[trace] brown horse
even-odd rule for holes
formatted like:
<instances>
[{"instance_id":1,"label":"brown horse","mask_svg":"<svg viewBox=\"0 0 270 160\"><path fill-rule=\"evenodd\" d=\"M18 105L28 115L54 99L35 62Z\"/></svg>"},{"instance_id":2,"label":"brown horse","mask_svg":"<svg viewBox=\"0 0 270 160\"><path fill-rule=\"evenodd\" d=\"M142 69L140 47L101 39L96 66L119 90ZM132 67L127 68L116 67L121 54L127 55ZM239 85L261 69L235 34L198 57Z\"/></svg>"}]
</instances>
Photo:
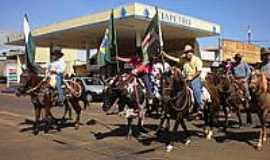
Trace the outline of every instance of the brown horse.
<instances>
[{"instance_id":1,"label":"brown horse","mask_svg":"<svg viewBox=\"0 0 270 160\"><path fill-rule=\"evenodd\" d=\"M252 73L251 81L250 86L254 95L254 99L258 116L261 124L261 128L259 136L259 140L257 146L258 150L261 150L263 145L267 140L267 132L265 124L267 117L270 111L270 94L268 91L269 88L267 80L264 74L259 71L254 71L256 72Z\"/></svg>"},{"instance_id":2,"label":"brown horse","mask_svg":"<svg viewBox=\"0 0 270 160\"><path fill-rule=\"evenodd\" d=\"M243 84L243 82L227 75L220 75L219 82L218 87L219 85L219 90L221 93L221 103L223 107L225 114L225 123L224 130L225 132L228 125L228 112L226 108L229 108L230 110L235 112L238 118L239 122L239 126L240 128L243 124L241 116L241 111L243 108L247 115L247 124L252 124L251 112L249 104L249 100L247 98L245 94L245 90Z\"/></svg>"},{"instance_id":3,"label":"brown horse","mask_svg":"<svg viewBox=\"0 0 270 160\"><path fill-rule=\"evenodd\" d=\"M20 77L20 86L18 87L16 95L18 96L23 95L29 95L34 106L35 112L35 120L33 128L34 128L34 134L38 134L39 131L40 119L43 108L45 110L45 114L44 118L46 123L45 132L48 132L51 122L56 120L51 112L51 108L56 104L55 94L56 96L55 89L50 88L49 82L49 78L45 78L37 75L29 70L24 70L21 76ZM64 119L67 112L68 111L70 111L69 106L69 102L77 114L77 116L76 120L74 124L76 129L78 129L80 121L80 118L81 108L78 102L78 99L76 94L80 93L80 88L76 83L69 81L65 83L66 85L66 93L69 93L64 104L65 104L66 109L63 117Z\"/></svg>"},{"instance_id":4,"label":"brown horse","mask_svg":"<svg viewBox=\"0 0 270 160\"><path fill-rule=\"evenodd\" d=\"M188 86L184 77L179 69L173 67L171 70L171 78L170 83L168 87L169 88L168 93L170 95L164 95L163 100L163 113L161 117L159 127L156 134L160 135L162 127L166 120L166 128L165 126L166 131L170 131L170 121L171 119L175 119L173 130L174 135L170 134L169 139L167 146L167 152L170 152L173 148L173 141L177 132L179 126L180 124L183 129L186 137L185 144L188 145L191 141L191 137L190 133L189 133L185 122L185 118L187 118L191 112L193 106L192 95L191 91Z\"/></svg>"},{"instance_id":5,"label":"brown horse","mask_svg":"<svg viewBox=\"0 0 270 160\"><path fill-rule=\"evenodd\" d=\"M206 77L205 82L204 80L203 85L208 92L209 92L210 98L210 99L203 98L204 104L204 114L203 118L205 123L205 130L206 138L210 141L213 135L213 131L214 123L219 114L221 103L222 98L222 94L220 93L219 78L216 73L209 73ZM223 106L223 111L224 109L225 114L227 114L225 106ZM206 90L202 91L205 92L205 91ZM203 95L205 94L204 92Z\"/></svg>"},{"instance_id":6,"label":"brown horse","mask_svg":"<svg viewBox=\"0 0 270 160\"><path fill-rule=\"evenodd\" d=\"M144 127L143 129L143 124L145 116L145 108L146 104L145 93L144 91L142 82L140 82L140 79L135 76L131 74L127 75L128 74L124 74L122 75L118 75L112 79L110 84L109 86L105 91L105 93L103 101L104 102L102 108L104 112L108 112L111 108L117 104L118 104L119 113L120 115L124 115L127 119L128 123L127 126L128 130L128 134L127 138L130 139L133 133L132 124L132 122L134 118L138 118L138 127L140 132L145 132Z\"/></svg>"}]
</instances>

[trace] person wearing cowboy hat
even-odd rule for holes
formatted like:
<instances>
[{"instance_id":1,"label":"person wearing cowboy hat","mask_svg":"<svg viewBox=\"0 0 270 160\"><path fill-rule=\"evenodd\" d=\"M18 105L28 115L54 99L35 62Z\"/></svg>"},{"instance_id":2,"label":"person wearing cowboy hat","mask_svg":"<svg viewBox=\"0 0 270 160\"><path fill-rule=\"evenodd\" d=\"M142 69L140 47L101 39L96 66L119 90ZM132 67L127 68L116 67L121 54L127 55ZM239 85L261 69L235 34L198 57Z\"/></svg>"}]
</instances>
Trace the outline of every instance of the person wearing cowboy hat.
<instances>
[{"instance_id":1,"label":"person wearing cowboy hat","mask_svg":"<svg viewBox=\"0 0 270 160\"><path fill-rule=\"evenodd\" d=\"M246 97L249 101L251 98L248 85L248 81L250 77L251 73L251 69L249 65L245 62L242 59L242 55L238 53L234 56L235 63L232 66L231 72L234 79L242 81L244 85L246 96Z\"/></svg>"},{"instance_id":2,"label":"person wearing cowboy hat","mask_svg":"<svg viewBox=\"0 0 270 160\"><path fill-rule=\"evenodd\" d=\"M267 49L263 48L261 52L262 53L261 56L262 63L261 64L261 70L263 74L264 72L264 74L267 78L269 82L270 80L270 49Z\"/></svg>"},{"instance_id":3,"label":"person wearing cowboy hat","mask_svg":"<svg viewBox=\"0 0 270 160\"><path fill-rule=\"evenodd\" d=\"M194 50L192 46L190 45L186 45L183 52L185 53L179 58L171 56L163 52L164 57L168 59L178 63L181 64L183 57L184 59L183 72L185 76L189 83L189 85L193 91L193 94L195 99L195 103L197 107L197 111L200 112L203 110L204 104L202 98L202 84L201 77L200 77L202 69L203 63L201 59L195 55L194 54Z\"/></svg>"},{"instance_id":4,"label":"person wearing cowboy hat","mask_svg":"<svg viewBox=\"0 0 270 160\"><path fill-rule=\"evenodd\" d=\"M61 49L55 48L51 54L53 63L52 61L51 65L50 63L49 71L56 74L56 87L58 94L58 104L59 106L63 106L65 98L64 93L64 92L61 86L63 81L63 74L65 70L66 66L63 55L64 55L61 50Z\"/></svg>"}]
</instances>

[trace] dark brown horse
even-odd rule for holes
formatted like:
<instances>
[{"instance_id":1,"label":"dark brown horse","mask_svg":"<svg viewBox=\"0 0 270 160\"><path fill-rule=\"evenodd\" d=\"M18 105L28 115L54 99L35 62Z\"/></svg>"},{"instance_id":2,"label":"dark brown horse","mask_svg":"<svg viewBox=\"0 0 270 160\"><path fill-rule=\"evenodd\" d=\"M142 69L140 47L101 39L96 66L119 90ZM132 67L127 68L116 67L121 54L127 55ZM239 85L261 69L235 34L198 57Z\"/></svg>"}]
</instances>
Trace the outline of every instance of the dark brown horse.
<instances>
[{"instance_id":1,"label":"dark brown horse","mask_svg":"<svg viewBox=\"0 0 270 160\"><path fill-rule=\"evenodd\" d=\"M221 103L223 106L225 114L225 121L224 130L225 132L228 125L228 110L225 108L229 108L230 110L235 112L238 118L239 122L239 126L240 128L243 124L241 116L241 111L243 110L246 112L247 116L247 124L252 124L251 111L249 104L249 100L246 96L244 87L244 83L240 80L235 79L232 77L228 75L224 74L225 75L220 75L219 82L219 90L221 94Z\"/></svg>"},{"instance_id":2,"label":"dark brown horse","mask_svg":"<svg viewBox=\"0 0 270 160\"><path fill-rule=\"evenodd\" d=\"M49 84L49 78L45 78L37 75L29 70L24 70L21 76L20 77L20 85L17 90L17 96L24 95L29 95L34 106L35 113L34 134L38 134L39 131L40 119L43 108L45 112L44 118L46 123L45 132L48 132L51 122L56 120L51 112L51 108L56 105L55 93L55 89L52 89L50 85ZM75 83L70 81L66 81L68 82L65 82L66 86L66 91L67 95L68 95L64 104L65 104L66 110L65 108L65 113L63 118L65 118L67 111L70 111L69 106L70 103L77 115L77 116L75 123L74 122L76 130L79 127L80 119L81 108L78 102L78 95L76 94L80 93L80 87Z\"/></svg>"},{"instance_id":3,"label":"dark brown horse","mask_svg":"<svg viewBox=\"0 0 270 160\"><path fill-rule=\"evenodd\" d=\"M176 68L172 68L171 73L171 80L169 86L169 95L165 95L163 99L163 111L164 111L161 117L159 128L157 132L158 136L162 132L160 132L163 127L163 125L166 120L166 128L165 126L166 131L170 131L170 121L171 119L175 119L173 130L172 130L174 134L169 134L169 140L167 146L167 151L170 152L173 148L173 141L177 132L179 125L180 124L184 131L186 137L186 141L185 144L189 144L191 141L190 134L185 123L185 119L190 113L192 109L193 105L191 92L180 70Z\"/></svg>"},{"instance_id":4,"label":"dark brown horse","mask_svg":"<svg viewBox=\"0 0 270 160\"><path fill-rule=\"evenodd\" d=\"M259 136L259 140L257 146L258 150L261 150L264 142L265 144L267 140L267 129L265 125L268 114L269 116L270 108L270 93L268 92L269 88L267 80L264 74L259 71L254 71L256 72L252 73L251 81L250 86L254 94L254 98L253 98L255 102L257 113L258 116L261 124L261 128Z\"/></svg>"},{"instance_id":5,"label":"dark brown horse","mask_svg":"<svg viewBox=\"0 0 270 160\"><path fill-rule=\"evenodd\" d=\"M203 91L204 98L203 99L205 105L204 106L204 116L203 116L205 124L205 130L206 138L209 140L211 140L213 133L214 122L218 120L218 117L220 109L221 104L222 96L220 92L219 79L216 73L209 73L206 77L206 78L203 84L206 90L204 90ZM210 99L205 98L205 92L207 91L209 93L210 97ZM227 114L225 106L223 106L223 111L224 109L225 114Z\"/></svg>"}]
</instances>

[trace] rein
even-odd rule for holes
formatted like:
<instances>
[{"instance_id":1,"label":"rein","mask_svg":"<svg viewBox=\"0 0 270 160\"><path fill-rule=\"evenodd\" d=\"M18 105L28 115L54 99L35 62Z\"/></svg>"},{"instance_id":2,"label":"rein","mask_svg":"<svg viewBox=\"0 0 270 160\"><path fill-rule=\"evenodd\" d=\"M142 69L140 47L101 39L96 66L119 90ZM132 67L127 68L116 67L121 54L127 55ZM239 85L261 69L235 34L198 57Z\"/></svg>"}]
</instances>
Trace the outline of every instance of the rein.
<instances>
[{"instance_id":1,"label":"rein","mask_svg":"<svg viewBox=\"0 0 270 160\"><path fill-rule=\"evenodd\" d=\"M44 82L46 81L47 77L44 77L36 86L27 90L26 93L29 94L33 92L39 88L43 83Z\"/></svg>"},{"instance_id":2,"label":"rein","mask_svg":"<svg viewBox=\"0 0 270 160\"><path fill-rule=\"evenodd\" d=\"M65 80L64 82L67 87L75 97L79 98L81 96L82 90L81 86L75 82L71 80ZM78 90L80 90L78 92L73 89L69 83L73 83L73 84L78 86Z\"/></svg>"}]
</instances>

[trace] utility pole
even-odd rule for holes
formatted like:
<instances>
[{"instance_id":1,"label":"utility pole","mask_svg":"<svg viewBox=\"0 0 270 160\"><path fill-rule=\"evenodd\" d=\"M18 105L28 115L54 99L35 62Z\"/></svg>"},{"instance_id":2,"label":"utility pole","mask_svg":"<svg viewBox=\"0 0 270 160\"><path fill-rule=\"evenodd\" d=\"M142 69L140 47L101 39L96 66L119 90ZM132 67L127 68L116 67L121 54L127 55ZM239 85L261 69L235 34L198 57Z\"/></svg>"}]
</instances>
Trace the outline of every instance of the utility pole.
<instances>
[{"instance_id":1,"label":"utility pole","mask_svg":"<svg viewBox=\"0 0 270 160\"><path fill-rule=\"evenodd\" d=\"M252 39L251 35L252 33L250 25L248 25L248 30L247 34L248 38L248 44L252 43L251 42L251 37Z\"/></svg>"}]
</instances>

